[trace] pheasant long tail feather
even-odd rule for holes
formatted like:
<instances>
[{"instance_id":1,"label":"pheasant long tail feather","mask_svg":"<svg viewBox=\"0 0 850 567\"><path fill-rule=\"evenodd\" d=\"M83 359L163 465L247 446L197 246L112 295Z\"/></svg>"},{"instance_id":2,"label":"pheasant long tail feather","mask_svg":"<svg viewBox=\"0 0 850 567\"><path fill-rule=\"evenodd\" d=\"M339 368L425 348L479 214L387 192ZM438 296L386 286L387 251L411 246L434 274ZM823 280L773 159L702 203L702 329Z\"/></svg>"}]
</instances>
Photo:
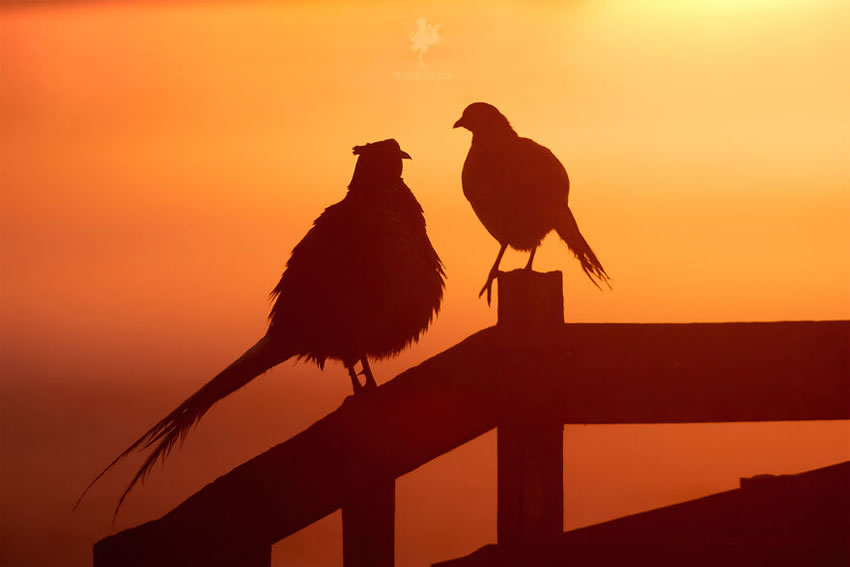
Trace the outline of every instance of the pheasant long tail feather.
<instances>
[{"instance_id":1,"label":"pheasant long tail feather","mask_svg":"<svg viewBox=\"0 0 850 567\"><path fill-rule=\"evenodd\" d=\"M215 403L243 386L262 373L290 357L293 353L289 352L278 342L266 335L252 347L138 439L116 458L91 482L77 501L77 506L88 491L104 474L125 457L136 450L142 450L156 445L121 496L115 510L116 516L127 495L138 482L143 480L157 462L165 459L177 443L182 441L193 427Z\"/></svg>"},{"instance_id":2,"label":"pheasant long tail feather","mask_svg":"<svg viewBox=\"0 0 850 567\"><path fill-rule=\"evenodd\" d=\"M585 273L594 284L599 288L599 282L604 283L610 288L609 277L595 254L580 232L572 212L569 208L566 208L565 213L561 216L555 230L580 262L582 268Z\"/></svg>"}]
</instances>

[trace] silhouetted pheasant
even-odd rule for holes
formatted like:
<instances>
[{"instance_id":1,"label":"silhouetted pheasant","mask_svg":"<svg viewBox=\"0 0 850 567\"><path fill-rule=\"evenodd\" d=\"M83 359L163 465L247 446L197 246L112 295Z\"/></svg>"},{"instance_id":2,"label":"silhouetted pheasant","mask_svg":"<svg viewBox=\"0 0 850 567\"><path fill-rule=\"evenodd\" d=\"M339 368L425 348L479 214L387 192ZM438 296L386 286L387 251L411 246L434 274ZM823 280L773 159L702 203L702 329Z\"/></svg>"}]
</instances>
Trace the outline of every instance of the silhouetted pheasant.
<instances>
[{"instance_id":1,"label":"silhouetted pheasant","mask_svg":"<svg viewBox=\"0 0 850 567\"><path fill-rule=\"evenodd\" d=\"M525 269L531 269L536 249L551 230L555 230L579 260L584 271L598 288L597 280L608 283L608 275L580 232L568 204L569 180L566 170L550 150L527 138L519 137L504 116L491 104L476 102L468 106L454 126L469 129L473 135L471 146L463 167L462 176L463 191L483 225L502 245L479 297L486 291L489 305L492 283L498 273L499 264L507 246L530 253Z\"/></svg>"},{"instance_id":2,"label":"silhouetted pheasant","mask_svg":"<svg viewBox=\"0 0 850 567\"><path fill-rule=\"evenodd\" d=\"M327 208L292 252L283 275L271 294L275 297L267 333L258 342L118 456L90 485L130 452L156 445L121 497L115 514L132 487L145 477L157 460L163 459L215 403L274 366L293 356L310 360L322 368L327 359L339 360L346 366L356 395L362 388L354 367L359 360L367 388L376 386L367 358L381 359L398 353L425 331L439 310L444 286L442 264L427 235L422 208L401 178L403 158L411 159L393 138L353 148L359 157L345 199Z\"/></svg>"}]
</instances>

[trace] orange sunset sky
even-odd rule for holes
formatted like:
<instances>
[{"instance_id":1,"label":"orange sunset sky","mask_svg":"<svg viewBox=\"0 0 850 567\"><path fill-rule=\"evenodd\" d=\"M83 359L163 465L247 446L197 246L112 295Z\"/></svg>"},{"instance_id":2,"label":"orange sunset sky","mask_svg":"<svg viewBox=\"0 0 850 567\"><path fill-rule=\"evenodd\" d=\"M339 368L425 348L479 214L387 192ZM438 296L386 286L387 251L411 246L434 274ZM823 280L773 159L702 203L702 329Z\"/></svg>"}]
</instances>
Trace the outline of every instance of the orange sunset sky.
<instances>
[{"instance_id":1,"label":"orange sunset sky","mask_svg":"<svg viewBox=\"0 0 850 567\"><path fill-rule=\"evenodd\" d=\"M425 210L431 239L447 266L447 292L441 315L422 341L395 359L373 365L379 383L495 322L495 310L476 297L498 248L461 194L460 171L471 137L450 127L468 103L481 99L499 106L518 132L551 148L571 173L571 205L581 228L613 279L613 291L600 292L587 280L565 246L551 235L537 253L536 270L563 270L567 321L754 321L850 318L850 32L850 4L836 0L600 0L538 3L370 2L4 2L0 8L1 357L2 565L89 565L94 541L165 513L203 485L337 408L351 387L342 365L283 364L214 408L173 457L130 495L114 527L113 505L140 461L132 458L105 478L74 513L70 508L94 472L263 334L271 291L291 250L323 208L343 197L354 165L351 146L394 136L413 157L403 175ZM850 458L850 425L845 422L567 427L565 433L566 528L571 528L735 487L740 475L798 472ZM397 565L416 567L462 555L495 540L495 435L491 433L397 480ZM320 566L341 564L341 524L338 512L275 546L275 565ZM443 40L423 53L424 70L410 46L418 17L438 25ZM509 251L502 267L521 267L526 256Z\"/></svg>"}]
</instances>

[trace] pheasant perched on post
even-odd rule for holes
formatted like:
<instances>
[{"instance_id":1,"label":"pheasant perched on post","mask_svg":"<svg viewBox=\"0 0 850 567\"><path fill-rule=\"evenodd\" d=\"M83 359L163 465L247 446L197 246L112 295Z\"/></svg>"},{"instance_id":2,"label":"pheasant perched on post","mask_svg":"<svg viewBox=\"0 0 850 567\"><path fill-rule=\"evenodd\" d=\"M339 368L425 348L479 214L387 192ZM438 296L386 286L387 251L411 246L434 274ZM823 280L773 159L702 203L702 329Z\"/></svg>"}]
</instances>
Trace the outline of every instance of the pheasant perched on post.
<instances>
[{"instance_id":1,"label":"pheasant perched on post","mask_svg":"<svg viewBox=\"0 0 850 567\"><path fill-rule=\"evenodd\" d=\"M327 208L315 221L313 226L294 248L283 275L272 293L274 300L268 331L258 342L125 450L94 480L92 484L122 458L137 449L154 448L119 500L118 508L137 481L142 480L157 461L164 458L215 403L274 366L292 357L304 358L322 367L327 359L340 360L348 371L355 394L377 386L367 360L393 356L420 337L438 313L444 289L443 266L427 235L423 210L402 178L402 159L411 159L393 138L353 148L358 160L345 199ZM361 385L355 367L359 361L366 385Z\"/></svg>"},{"instance_id":2,"label":"pheasant perched on post","mask_svg":"<svg viewBox=\"0 0 850 567\"><path fill-rule=\"evenodd\" d=\"M479 296L486 292L489 305L492 283L496 277L501 259L508 246L531 253L525 268L530 270L536 250L546 235L554 229L581 263L581 267L595 285L599 282L608 283L609 277L596 256L581 234L568 204L569 179L565 168L549 149L529 139L518 136L504 115L488 103L476 102L466 108L453 128L464 127L473 133L471 146L463 167L462 176L463 191L483 225L502 246Z\"/></svg>"}]
</instances>

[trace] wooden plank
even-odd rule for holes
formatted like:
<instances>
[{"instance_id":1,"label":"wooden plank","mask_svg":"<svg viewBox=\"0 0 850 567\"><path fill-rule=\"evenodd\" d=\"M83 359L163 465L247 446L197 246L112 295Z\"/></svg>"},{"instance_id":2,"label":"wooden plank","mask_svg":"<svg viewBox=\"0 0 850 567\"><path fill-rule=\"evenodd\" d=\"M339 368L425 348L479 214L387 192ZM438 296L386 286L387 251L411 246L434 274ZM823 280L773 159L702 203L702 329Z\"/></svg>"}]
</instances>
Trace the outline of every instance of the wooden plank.
<instances>
[{"instance_id":1,"label":"wooden plank","mask_svg":"<svg viewBox=\"0 0 850 567\"><path fill-rule=\"evenodd\" d=\"M395 481L391 480L363 494L358 494L350 498L342 507L343 537L343 567L393 567L394 563Z\"/></svg>"},{"instance_id":2,"label":"wooden plank","mask_svg":"<svg viewBox=\"0 0 850 567\"><path fill-rule=\"evenodd\" d=\"M533 558L538 550L549 545L560 537L563 531L563 424L540 415L535 410L518 414L499 416L497 427L497 539L500 546L526 558ZM498 284L498 327L502 339L522 348L534 347L535 338L558 332L563 324L562 276L560 272L540 273L517 270L509 273L500 273ZM512 384L522 384L536 381L527 369L518 369ZM536 394L530 389L519 396L529 408L537 404L533 398Z\"/></svg>"},{"instance_id":3,"label":"wooden plank","mask_svg":"<svg viewBox=\"0 0 850 567\"><path fill-rule=\"evenodd\" d=\"M501 329L519 334L529 331L538 333L547 332L549 327L557 327L564 324L564 303L562 287L562 273L558 271L544 273L522 270L517 270L510 272L500 272L498 279L498 324Z\"/></svg>"},{"instance_id":4,"label":"wooden plank","mask_svg":"<svg viewBox=\"0 0 850 567\"><path fill-rule=\"evenodd\" d=\"M540 382L540 400L565 423L631 423L756 421L850 419L850 321L818 322L656 324L564 325L545 350L546 354L533 363L534 354L516 355L509 363L525 363Z\"/></svg>"},{"instance_id":5,"label":"wooden plank","mask_svg":"<svg viewBox=\"0 0 850 567\"><path fill-rule=\"evenodd\" d=\"M487 545L464 557L436 563L432 567L536 566L541 567L620 567L624 565L679 567L749 567L756 565L795 567L814 565L821 567L848 567L850 560L850 461L798 474L768 478L742 479L741 489L731 490L577 529L562 534L557 544L546 548L542 557L518 554L500 545Z\"/></svg>"},{"instance_id":6,"label":"wooden plank","mask_svg":"<svg viewBox=\"0 0 850 567\"><path fill-rule=\"evenodd\" d=\"M264 546L264 547L253 552L247 552L234 561L223 564L223 567L271 567L272 563L272 559L271 546Z\"/></svg>"},{"instance_id":7,"label":"wooden plank","mask_svg":"<svg viewBox=\"0 0 850 567\"><path fill-rule=\"evenodd\" d=\"M263 549L341 507L347 494L369 491L492 429L498 421L531 415L564 423L643 423L850 419L850 365L848 361L850 321L814 322L674 324L566 324L539 334L529 333L520 338L497 328L487 329L402 374L369 395L347 399L340 408L300 434L233 470L201 490L163 518L102 540L95 547L95 566L174 565L212 565L239 558L246 549Z\"/></svg>"},{"instance_id":8,"label":"wooden plank","mask_svg":"<svg viewBox=\"0 0 850 567\"><path fill-rule=\"evenodd\" d=\"M535 550L558 538L563 532L564 495L563 478L563 424L535 423L525 424L499 424L497 431L497 542L502 548L520 551L524 557L532 557Z\"/></svg>"}]
</instances>

